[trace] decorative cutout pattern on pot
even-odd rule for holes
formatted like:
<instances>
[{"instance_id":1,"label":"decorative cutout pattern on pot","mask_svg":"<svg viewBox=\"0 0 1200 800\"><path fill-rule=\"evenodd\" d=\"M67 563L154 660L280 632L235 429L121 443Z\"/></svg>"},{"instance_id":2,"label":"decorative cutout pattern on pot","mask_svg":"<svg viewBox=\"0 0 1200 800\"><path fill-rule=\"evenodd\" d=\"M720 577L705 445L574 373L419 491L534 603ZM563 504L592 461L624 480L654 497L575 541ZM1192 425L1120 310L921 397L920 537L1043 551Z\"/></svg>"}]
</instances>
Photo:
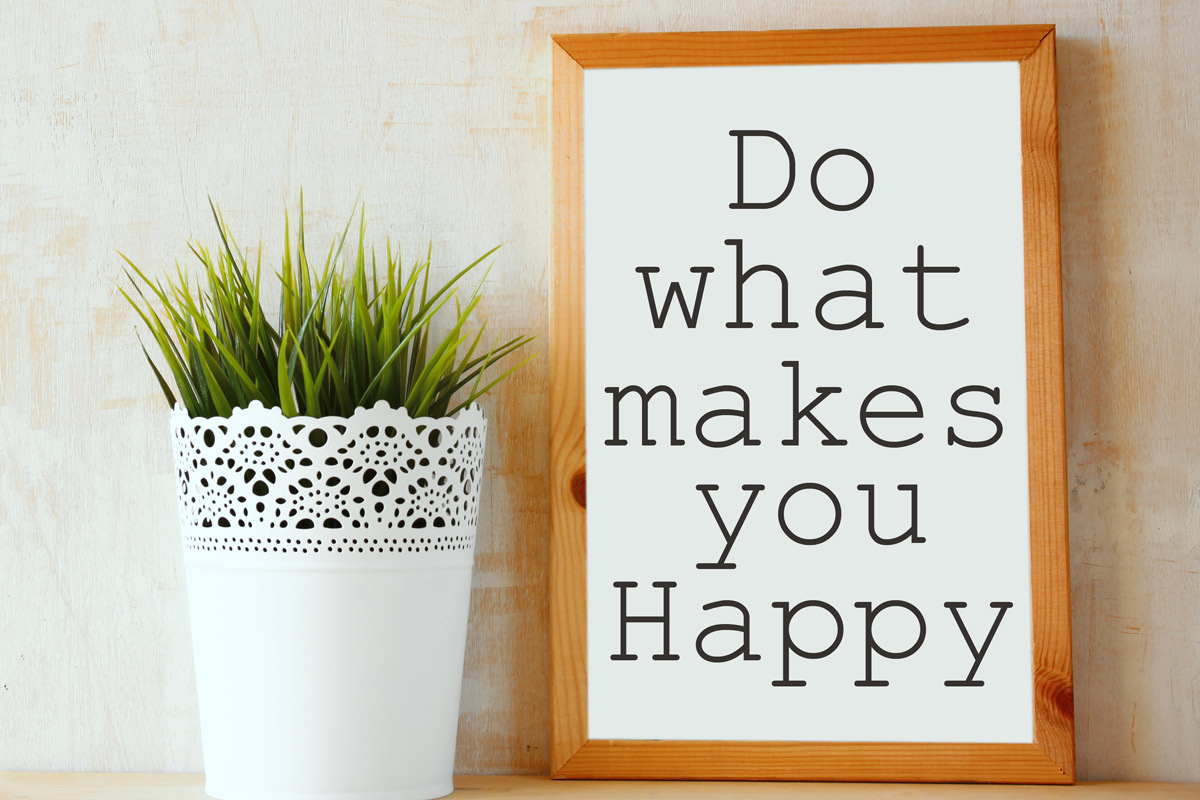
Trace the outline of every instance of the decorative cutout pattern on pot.
<instances>
[{"instance_id":1,"label":"decorative cutout pattern on pot","mask_svg":"<svg viewBox=\"0 0 1200 800\"><path fill-rule=\"evenodd\" d=\"M172 411L171 422L181 522L187 549L282 552L430 552L471 549L477 520L486 421L478 404L447 418L411 418L406 409L393 409L383 400L370 408L360 408L350 417L285 417L280 410L255 402L225 418L191 418L181 406Z\"/></svg>"}]
</instances>

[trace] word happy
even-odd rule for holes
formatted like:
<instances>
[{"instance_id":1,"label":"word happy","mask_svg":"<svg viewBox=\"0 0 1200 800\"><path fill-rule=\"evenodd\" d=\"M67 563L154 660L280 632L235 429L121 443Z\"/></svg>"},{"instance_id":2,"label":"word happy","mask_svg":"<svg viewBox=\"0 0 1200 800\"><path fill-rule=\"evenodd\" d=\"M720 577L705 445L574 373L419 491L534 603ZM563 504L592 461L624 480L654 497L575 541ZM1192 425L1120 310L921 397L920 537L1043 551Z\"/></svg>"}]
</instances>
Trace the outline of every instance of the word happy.
<instances>
[{"instance_id":1,"label":"word happy","mask_svg":"<svg viewBox=\"0 0 1200 800\"><path fill-rule=\"evenodd\" d=\"M828 658L843 645L845 630L843 615L833 605L820 600L811 599L795 603L784 601L770 603L779 613L780 677L770 683L776 687L804 687L809 683L795 674L795 657L811 661ZM866 601L853 603L863 614L863 676L853 681L857 687L887 687L891 682L878 674L878 659L900 660L915 656L927 640L926 616L914 605L901 599L876 604ZM695 654L708 663L722 663L736 660L757 661L762 659L761 653L752 652L750 631L750 610L738 601L723 599L702 605L702 611L710 614L719 609L737 612L732 614L722 612L726 620L701 629L694 641ZM653 661L678 661L682 657L673 650L670 592L679 585L672 581L654 581L651 586L662 591L660 613L651 615L633 615L628 612L629 592L639 586L635 581L619 581L612 584L620 593L620 651L610 656L612 661L637 661L639 655L629 652L628 635L631 625L653 626L661 629L661 651L649 656ZM964 602L945 602L944 606L955 622L969 658L968 671L964 677L945 679L946 687L981 687L986 684L977 675L1011 602L990 602L995 615L988 630L980 636L970 632L960 612L969 606ZM897 613L916 623L917 632L910 645L901 650L888 650L876 637L876 626L880 617ZM833 621L835 633L830 641L816 643L796 640L805 618L810 615ZM724 647L710 640L724 639Z\"/></svg>"}]
</instances>

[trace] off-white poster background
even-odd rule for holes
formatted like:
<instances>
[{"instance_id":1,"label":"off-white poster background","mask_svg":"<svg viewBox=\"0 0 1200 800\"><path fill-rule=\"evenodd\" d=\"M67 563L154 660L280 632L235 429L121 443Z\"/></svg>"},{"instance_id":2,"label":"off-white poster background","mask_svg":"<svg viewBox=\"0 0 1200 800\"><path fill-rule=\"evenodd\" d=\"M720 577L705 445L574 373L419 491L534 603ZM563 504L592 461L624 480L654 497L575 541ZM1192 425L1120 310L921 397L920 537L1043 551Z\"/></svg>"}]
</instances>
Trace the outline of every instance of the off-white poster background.
<instances>
[{"instance_id":1,"label":"off-white poster background","mask_svg":"<svg viewBox=\"0 0 1200 800\"><path fill-rule=\"evenodd\" d=\"M603 739L675 739L1031 742L1032 700L1018 67L1013 63L592 70L584 72L585 281L588 490L588 736ZM796 156L798 177L790 197L772 210L736 210L736 142L732 129L769 129L786 137ZM771 602L827 601L840 612L846 629L840 648L824 660L791 659L791 675L806 687L772 687L782 675L781 613ZM855 687L864 676L864 612L853 603L895 600L916 604L929 627L924 645L908 660L873 659L873 675L888 687ZM822 207L808 188L809 170L822 154L838 147L859 151L875 169L874 192L859 209L843 213ZM815 547L795 544L778 528L777 505L787 489L803 481L827 485L842 502L842 523L833 538ZM855 275L821 276L826 268L849 263L867 268L874 282L874 316L885 328L830 331L816 323L813 306L828 291L863 288ZM669 447L665 407L651 409L653 447L641 446L637 397L627 399L621 429L629 447L604 446L612 428L610 386L670 386L678 395L680 447ZM695 422L705 411L737 405L735 395L700 396L705 387L735 384L751 395L751 431L761 447L706 448L695 437ZM871 390L889 383L905 386L920 398L925 418L871 421L877 434L894 440L924 433L918 444L893 450L871 443L858 424L859 405ZM690 266L713 265L696 329L687 329L676 306L662 329L654 329L636 266L661 266L654 280L659 303L670 281L680 281L690 302L697 281ZM741 621L732 609L700 610L716 600L735 600L750 609L753 661L707 663L696 654L695 638L705 626ZM663 580L679 583L671 593L672 650L680 661L654 661L663 639L660 625L630 624L629 648L640 660L619 663L619 596L613 581L631 581L629 614L660 614ZM745 268L772 263L789 275L791 331L769 327L779 316L779 280L764 273L746 283L745 314L753 329L727 329L734 313L734 237L744 241ZM773 199L786 183L786 160L775 142L747 140L746 200ZM700 571L695 564L717 560L725 544L696 484L718 484L714 499L731 527L746 500L742 484L765 484L730 555L736 570ZM800 446L781 446L792 434L792 374L781 362L799 360L801 406L822 386L843 387L818 407L820 420L849 445L823 448L818 430L802 421ZM991 424L952 413L950 394L971 383L1001 388L999 408L979 393L963 398L964 405L995 413L1005 424L1001 441L988 448L947 447L947 425L971 439L990 436ZM985 688L944 687L944 681L964 679L973 661L946 603L968 602L962 616L978 645L995 617L990 601L1012 602L978 674ZM864 484L876 484L879 533L892 536L908 525L908 497L897 484L918 484L921 544L877 545L867 535ZM969 317L962 329L932 332L916 322L915 277L900 270L915 263L917 245L924 245L926 265L958 265L961 273L927 277L927 315L938 323ZM836 203L861 195L864 173L852 159L839 156L821 170L821 190ZM799 535L816 536L827 529L832 513L816 492L802 492L787 506L787 521ZM917 635L908 613L893 608L877 618L876 637L888 649L904 650ZM792 638L809 651L827 647L834 627L820 611L808 610L793 621ZM825 309L836 320L858 316L859 302L839 299ZM734 634L718 634L706 643L717 653L736 643ZM894 395L878 399L877 410L905 410L906 401Z\"/></svg>"}]
</instances>

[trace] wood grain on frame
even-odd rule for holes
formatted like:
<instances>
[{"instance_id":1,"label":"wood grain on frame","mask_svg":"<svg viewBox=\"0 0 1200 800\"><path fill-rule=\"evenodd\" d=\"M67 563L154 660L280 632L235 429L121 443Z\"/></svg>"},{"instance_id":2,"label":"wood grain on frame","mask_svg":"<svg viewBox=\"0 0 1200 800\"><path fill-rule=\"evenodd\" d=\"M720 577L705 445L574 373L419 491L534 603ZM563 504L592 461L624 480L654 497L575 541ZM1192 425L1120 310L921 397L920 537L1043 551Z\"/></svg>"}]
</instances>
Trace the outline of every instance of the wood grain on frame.
<instances>
[{"instance_id":1,"label":"wood grain on frame","mask_svg":"<svg viewBox=\"0 0 1200 800\"><path fill-rule=\"evenodd\" d=\"M1065 473L1065 428L1059 240L1054 28L1033 26L715 33L570 35L553 37L553 278L551 320L551 586L552 776L561 778L726 779L1050 783L1074 782L1074 746ZM583 295L582 70L592 68L838 63L873 63L987 60L1020 61L1030 503L1034 711L1034 743L755 742L587 740L586 491Z\"/></svg>"},{"instance_id":2,"label":"wood grain on frame","mask_svg":"<svg viewBox=\"0 0 1200 800\"><path fill-rule=\"evenodd\" d=\"M1064 366L1058 182L1058 134L1056 100L1055 40L1052 29L1041 43L1020 65L1026 320L1028 446L1029 468L1035 741L1072 781L1074 777L1074 727L1066 474Z\"/></svg>"},{"instance_id":3,"label":"wood grain on frame","mask_svg":"<svg viewBox=\"0 0 1200 800\"><path fill-rule=\"evenodd\" d=\"M555 43L584 69L601 68L773 65L784 64L881 63L952 61L1020 61L1034 51L1053 26L1043 25L865 29L676 33L629 33L562 35L553 37Z\"/></svg>"},{"instance_id":4,"label":"wood grain on frame","mask_svg":"<svg viewBox=\"0 0 1200 800\"><path fill-rule=\"evenodd\" d=\"M557 44L553 48L553 197L550 357L551 386L550 497L551 525L550 560L551 614L550 619L551 723L551 771L566 763L587 741L586 635L586 527L584 323L582 130L582 68Z\"/></svg>"}]
</instances>

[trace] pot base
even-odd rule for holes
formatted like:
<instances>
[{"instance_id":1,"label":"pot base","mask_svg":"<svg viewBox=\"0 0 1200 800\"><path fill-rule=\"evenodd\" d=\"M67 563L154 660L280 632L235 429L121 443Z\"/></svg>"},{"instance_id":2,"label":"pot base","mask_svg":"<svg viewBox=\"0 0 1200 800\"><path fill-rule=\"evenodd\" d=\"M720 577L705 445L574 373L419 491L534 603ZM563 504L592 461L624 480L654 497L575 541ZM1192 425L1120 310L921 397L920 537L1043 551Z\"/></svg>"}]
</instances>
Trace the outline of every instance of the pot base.
<instances>
[{"instance_id":1,"label":"pot base","mask_svg":"<svg viewBox=\"0 0 1200 800\"><path fill-rule=\"evenodd\" d=\"M206 782L205 793L216 800L435 800L450 794L455 790L452 781L445 781L425 786L391 791L347 793L310 793L243 791L228 789Z\"/></svg>"},{"instance_id":2,"label":"pot base","mask_svg":"<svg viewBox=\"0 0 1200 800\"><path fill-rule=\"evenodd\" d=\"M224 568L204 564L202 556L188 558L187 578L205 765L212 796L225 800L429 800L451 792L471 579L471 566L390 569L374 563L358 569L318 562L291 566Z\"/></svg>"}]
</instances>

